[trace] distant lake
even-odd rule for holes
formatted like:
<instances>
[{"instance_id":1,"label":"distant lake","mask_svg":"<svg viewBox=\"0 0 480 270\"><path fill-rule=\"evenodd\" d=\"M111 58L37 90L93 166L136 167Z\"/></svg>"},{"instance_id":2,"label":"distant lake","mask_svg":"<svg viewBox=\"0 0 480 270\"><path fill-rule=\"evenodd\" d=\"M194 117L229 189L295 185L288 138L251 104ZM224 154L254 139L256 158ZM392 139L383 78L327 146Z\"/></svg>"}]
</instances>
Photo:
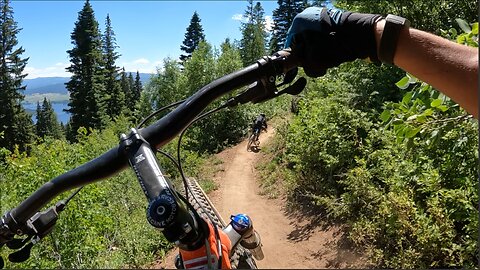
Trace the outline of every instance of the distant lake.
<instances>
[{"instance_id":1,"label":"distant lake","mask_svg":"<svg viewBox=\"0 0 480 270\"><path fill-rule=\"evenodd\" d=\"M68 103L52 103L52 107L56 114L59 122L63 122L63 124L65 124L69 121L70 115L70 114L62 110L67 109L68 109ZM37 104L35 103L23 103L24 108L29 111L33 111L32 118L35 123L36 121L36 115Z\"/></svg>"}]
</instances>

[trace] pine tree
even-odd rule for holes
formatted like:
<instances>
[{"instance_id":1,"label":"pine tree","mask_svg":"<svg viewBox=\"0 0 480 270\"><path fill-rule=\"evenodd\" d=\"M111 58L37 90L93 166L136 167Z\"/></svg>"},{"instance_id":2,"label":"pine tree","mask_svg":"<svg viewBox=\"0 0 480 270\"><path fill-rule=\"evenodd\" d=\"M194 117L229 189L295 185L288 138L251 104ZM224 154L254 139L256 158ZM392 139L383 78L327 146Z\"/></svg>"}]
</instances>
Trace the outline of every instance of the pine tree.
<instances>
[{"instance_id":1,"label":"pine tree","mask_svg":"<svg viewBox=\"0 0 480 270\"><path fill-rule=\"evenodd\" d=\"M39 101L37 101L36 116L37 121L35 127L36 125L36 130L37 136L41 137L43 136L37 135L43 132L43 128L45 125L43 121L44 121L44 118L42 114L42 108Z\"/></svg>"},{"instance_id":2,"label":"pine tree","mask_svg":"<svg viewBox=\"0 0 480 270\"><path fill-rule=\"evenodd\" d=\"M60 130L63 137L64 135L65 133L66 135L66 130L67 128L63 122L60 122Z\"/></svg>"},{"instance_id":3,"label":"pine tree","mask_svg":"<svg viewBox=\"0 0 480 270\"><path fill-rule=\"evenodd\" d=\"M142 85L141 84L139 75L137 70L138 78L138 82L134 78L132 73L130 71L127 76L123 68L120 82L121 88L125 95L125 106L126 104L125 113L126 115L133 116L135 115L136 104L140 98Z\"/></svg>"},{"instance_id":4,"label":"pine tree","mask_svg":"<svg viewBox=\"0 0 480 270\"><path fill-rule=\"evenodd\" d=\"M28 145L32 140L34 136L34 132L33 123L31 117L20 104L24 97L21 92L26 88L22 84L23 80L28 74L22 74L29 58L21 58L21 54L25 51L22 47L16 48L18 41L16 36L20 31L13 17L13 11L9 4L9 0L0 0L0 105L0 147L4 147L11 150L18 144L20 150L26 150Z\"/></svg>"},{"instance_id":5,"label":"pine tree","mask_svg":"<svg viewBox=\"0 0 480 270\"><path fill-rule=\"evenodd\" d=\"M124 112L128 115L130 110L131 98L131 88L127 73L126 73L124 68L122 68L122 70L120 74L120 87L123 94L125 98L124 105Z\"/></svg>"},{"instance_id":6,"label":"pine tree","mask_svg":"<svg viewBox=\"0 0 480 270\"><path fill-rule=\"evenodd\" d=\"M312 0L310 4L309 4L310 6L323 7L328 7L328 5L331 5L331 1L329 0Z\"/></svg>"},{"instance_id":7,"label":"pine tree","mask_svg":"<svg viewBox=\"0 0 480 270\"><path fill-rule=\"evenodd\" d=\"M266 54L265 47L266 42L267 34L265 30L264 19L264 11L259 1L253 6L253 0L248 0L248 4L247 9L243 17L247 19L247 23L242 23L241 29L242 33L242 38L240 42L240 49L243 65L246 66L253 63L260 58Z\"/></svg>"},{"instance_id":8,"label":"pine tree","mask_svg":"<svg viewBox=\"0 0 480 270\"><path fill-rule=\"evenodd\" d=\"M58 122L57 117L54 111L50 102L45 98L42 104L40 107L40 103L37 103L37 113L36 117L37 119L36 128L37 132L37 136L41 138L48 136L58 139L62 138L62 128Z\"/></svg>"},{"instance_id":9,"label":"pine tree","mask_svg":"<svg viewBox=\"0 0 480 270\"><path fill-rule=\"evenodd\" d=\"M286 38L286 34L295 16L302 11L308 6L307 0L277 0L278 8L273 11L273 18L274 24L271 35L270 45L270 49L271 53L278 51L283 49L285 40Z\"/></svg>"},{"instance_id":10,"label":"pine tree","mask_svg":"<svg viewBox=\"0 0 480 270\"><path fill-rule=\"evenodd\" d=\"M7 140L8 149L10 146L19 145L19 150L24 151L29 151L29 144L32 143L35 137L35 128L32 119L32 115L28 113L23 109L19 103L17 108L15 123L13 126L13 131L15 132L14 136L13 141L9 142Z\"/></svg>"},{"instance_id":11,"label":"pine tree","mask_svg":"<svg viewBox=\"0 0 480 270\"><path fill-rule=\"evenodd\" d=\"M139 71L136 72L136 73L134 85L133 90L133 96L135 100L136 104L137 103L140 97L142 90L142 85L139 73Z\"/></svg>"},{"instance_id":12,"label":"pine tree","mask_svg":"<svg viewBox=\"0 0 480 270\"><path fill-rule=\"evenodd\" d=\"M130 72L126 78L127 78L127 82L128 88L126 89L127 91L125 97L126 95L126 104L129 111L133 112L133 111L135 108L135 102L136 104L135 95L135 82L132 73Z\"/></svg>"},{"instance_id":13,"label":"pine tree","mask_svg":"<svg viewBox=\"0 0 480 270\"><path fill-rule=\"evenodd\" d=\"M183 62L190 58L193 51L197 48L201 41L205 40L205 35L204 37L203 29L200 23L201 21L196 11L195 11L192 17L189 25L186 30L185 38L181 46L181 50L187 54L182 54L179 59Z\"/></svg>"},{"instance_id":14,"label":"pine tree","mask_svg":"<svg viewBox=\"0 0 480 270\"><path fill-rule=\"evenodd\" d=\"M116 41L114 32L111 25L111 21L109 15L107 14L105 26L105 31L103 37L103 54L105 66L105 83L106 113L109 117L112 120L122 112L124 108L125 104L125 96L122 90L118 79L119 75L119 68L115 64L116 60L121 56L114 50L119 47L116 45Z\"/></svg>"},{"instance_id":15,"label":"pine tree","mask_svg":"<svg viewBox=\"0 0 480 270\"><path fill-rule=\"evenodd\" d=\"M79 127L92 128L101 128L106 124L105 105L105 78L103 69L102 42L98 27L98 23L95 19L93 10L88 0L86 0L85 4L80 12L71 37L74 48L66 52L69 54L71 65L67 69L72 75L70 81L65 84L70 93L70 99L68 112L71 113L69 134L67 134L69 140L74 141Z\"/></svg>"}]
</instances>

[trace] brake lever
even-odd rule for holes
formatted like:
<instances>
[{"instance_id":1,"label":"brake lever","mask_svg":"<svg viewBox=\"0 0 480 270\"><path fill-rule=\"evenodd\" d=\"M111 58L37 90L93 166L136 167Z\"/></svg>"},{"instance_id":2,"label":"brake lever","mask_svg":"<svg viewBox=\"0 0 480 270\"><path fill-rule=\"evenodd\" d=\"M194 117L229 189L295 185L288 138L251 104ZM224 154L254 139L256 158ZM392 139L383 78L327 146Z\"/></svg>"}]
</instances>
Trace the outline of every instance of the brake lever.
<instances>
[{"instance_id":1,"label":"brake lever","mask_svg":"<svg viewBox=\"0 0 480 270\"><path fill-rule=\"evenodd\" d=\"M301 77L291 85L287 87L281 91L276 91L272 92L267 95L263 96L252 101L252 103L258 103L266 101L273 98L279 97L279 96L284 94L297 95L304 89L307 83L307 80L303 77Z\"/></svg>"},{"instance_id":2,"label":"brake lever","mask_svg":"<svg viewBox=\"0 0 480 270\"><path fill-rule=\"evenodd\" d=\"M52 231L58 219L59 213L64 210L65 206L65 201L61 201L44 211L38 212L27 221L27 225L29 229L29 231L26 238L22 239L18 239L14 238L6 242L6 246L11 249L20 249L8 255L9 261L16 263L26 261L30 256L32 247ZM0 258L0 269L2 269L4 265L3 258Z\"/></svg>"},{"instance_id":3,"label":"brake lever","mask_svg":"<svg viewBox=\"0 0 480 270\"><path fill-rule=\"evenodd\" d=\"M26 246L19 250L13 253L9 254L8 258L10 262L18 263L19 262L23 262L27 260L30 256L31 253L31 249L35 243L31 242L26 245Z\"/></svg>"},{"instance_id":4,"label":"brake lever","mask_svg":"<svg viewBox=\"0 0 480 270\"><path fill-rule=\"evenodd\" d=\"M304 77L300 77L295 83L287 87L281 91L276 94L276 98L277 97L284 94L297 95L301 93L305 87L307 83L307 81Z\"/></svg>"},{"instance_id":5,"label":"brake lever","mask_svg":"<svg viewBox=\"0 0 480 270\"><path fill-rule=\"evenodd\" d=\"M24 246L32 237L33 236L29 236L23 239L16 239L16 238L6 243L6 246L11 249L18 249Z\"/></svg>"},{"instance_id":6,"label":"brake lever","mask_svg":"<svg viewBox=\"0 0 480 270\"><path fill-rule=\"evenodd\" d=\"M275 87L278 87L282 86L288 84L289 84L294 80L298 73L298 68L294 68L290 70L284 75L284 77L283 82L280 84Z\"/></svg>"},{"instance_id":7,"label":"brake lever","mask_svg":"<svg viewBox=\"0 0 480 270\"><path fill-rule=\"evenodd\" d=\"M239 104L244 104L250 102L254 103L259 103L279 96L287 93L292 95L296 95L300 93L305 87L307 82L305 78L301 77L293 84L280 91L276 88L292 82L298 73L298 69L294 68L285 74L283 82L278 85L275 85L275 76L264 77L249 85L248 89L235 97L227 101L227 106L233 107Z\"/></svg>"}]
</instances>

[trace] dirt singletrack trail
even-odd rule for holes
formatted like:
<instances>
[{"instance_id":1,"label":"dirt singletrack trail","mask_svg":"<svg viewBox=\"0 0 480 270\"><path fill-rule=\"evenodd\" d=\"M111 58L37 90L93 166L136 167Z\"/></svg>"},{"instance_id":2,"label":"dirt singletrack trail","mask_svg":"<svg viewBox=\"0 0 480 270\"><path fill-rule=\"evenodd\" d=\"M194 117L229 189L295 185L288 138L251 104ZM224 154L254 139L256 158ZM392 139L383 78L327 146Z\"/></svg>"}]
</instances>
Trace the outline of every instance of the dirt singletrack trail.
<instances>
[{"instance_id":1,"label":"dirt singletrack trail","mask_svg":"<svg viewBox=\"0 0 480 270\"><path fill-rule=\"evenodd\" d=\"M258 176L255 167L261 157L261 147L274 136L275 130L269 127L268 132L260 134L260 152L251 152L246 150L247 140L218 154L217 157L223 161L223 169L214 176L219 188L209 193L209 197L225 221L229 220L231 214L246 213L252 218L254 226L261 236L265 258L257 262L257 266L262 269L272 268L276 269L315 268L363 268L360 257L342 246L341 236L342 232L339 226L318 226L318 218L305 216L287 208L285 199L270 199L259 194L260 190ZM175 251L172 251L160 266L167 268L174 268L173 261Z\"/></svg>"},{"instance_id":2,"label":"dirt singletrack trail","mask_svg":"<svg viewBox=\"0 0 480 270\"><path fill-rule=\"evenodd\" d=\"M322 230L321 226L316 226L314 218L302 217L290 211L287 207L284 199L270 199L260 195L259 180L255 167L261 157L261 148L276 132L270 127L267 133L262 133L260 137L260 152L246 152L246 146L247 140L218 154L219 158L224 162L224 171L219 174L217 179L218 189L210 193L211 200L224 219L228 220L231 214L246 213L252 218L254 226L261 236L265 258L257 263L258 267L263 269L268 268L339 268L352 267L356 260L356 256L352 253L338 247L340 238L340 228L333 226Z\"/></svg>"}]
</instances>

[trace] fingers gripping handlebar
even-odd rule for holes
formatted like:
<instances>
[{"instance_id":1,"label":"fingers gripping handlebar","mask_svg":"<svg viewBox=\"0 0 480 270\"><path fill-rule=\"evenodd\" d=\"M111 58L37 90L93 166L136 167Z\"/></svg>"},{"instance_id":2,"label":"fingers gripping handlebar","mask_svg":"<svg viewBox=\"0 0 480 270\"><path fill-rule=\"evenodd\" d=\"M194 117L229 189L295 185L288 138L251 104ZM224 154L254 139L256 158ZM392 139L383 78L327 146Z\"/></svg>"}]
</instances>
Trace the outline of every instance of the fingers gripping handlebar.
<instances>
[{"instance_id":1,"label":"fingers gripping handlebar","mask_svg":"<svg viewBox=\"0 0 480 270\"><path fill-rule=\"evenodd\" d=\"M258 103L278 96L285 93L297 94L305 87L306 81L303 77L283 91L277 91L277 87L292 82L296 75L296 68L299 63L297 58L288 50L282 50L268 57L264 57L253 64L242 69L222 77L203 87L174 110L150 126L138 131L141 136L156 150L170 141L181 132L214 100L227 93L243 86L250 85L247 90L227 102L228 107L249 102ZM91 183L110 176L125 168L128 163L127 154L118 146L82 165L55 178L42 186L15 208L5 214L0 221L0 246L4 243L11 241L14 235L31 234L32 229L27 223L32 217L50 201L62 192ZM274 84L279 75L284 75L284 82L278 85Z\"/></svg>"},{"instance_id":2,"label":"fingers gripping handlebar","mask_svg":"<svg viewBox=\"0 0 480 270\"><path fill-rule=\"evenodd\" d=\"M290 55L288 50L284 50L276 53L274 56L278 56L277 61L285 61L284 70L279 74L284 74L283 82L276 86L276 77L279 73L274 73L261 77L250 85L247 90L236 97L229 100L228 105L231 106L235 106L239 104L243 104L248 102L259 103L279 96L286 93L293 95L296 95L302 91L306 85L306 81L303 77L296 81L294 84L287 87L281 91L276 90L280 86L291 83L296 77L298 70L295 65L291 66L295 62L295 56ZM265 57L257 62L270 60L269 57Z\"/></svg>"}]
</instances>

